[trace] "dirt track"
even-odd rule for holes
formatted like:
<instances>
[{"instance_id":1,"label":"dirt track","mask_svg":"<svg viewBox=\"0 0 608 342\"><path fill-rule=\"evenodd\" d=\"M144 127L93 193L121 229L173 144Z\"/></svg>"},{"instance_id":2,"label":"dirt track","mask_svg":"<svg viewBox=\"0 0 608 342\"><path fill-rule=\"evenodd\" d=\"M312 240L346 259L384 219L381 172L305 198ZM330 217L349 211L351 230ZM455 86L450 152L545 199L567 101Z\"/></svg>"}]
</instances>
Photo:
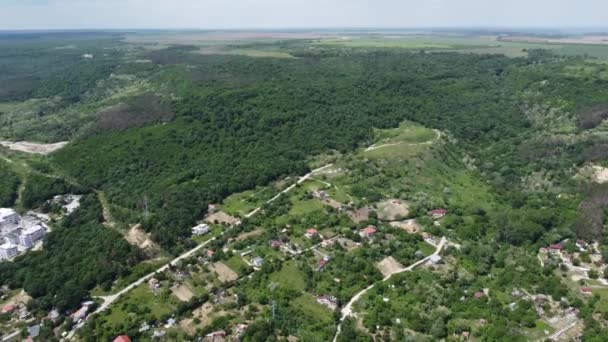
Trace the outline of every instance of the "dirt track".
<instances>
[{"instance_id":1,"label":"dirt track","mask_svg":"<svg viewBox=\"0 0 608 342\"><path fill-rule=\"evenodd\" d=\"M5 147L11 150L16 151L27 153L36 154L40 154L45 155L56 151L62 148L68 144L68 142L61 142L50 144L45 144L30 142L22 141L18 142L4 141L0 141L0 145Z\"/></svg>"}]
</instances>

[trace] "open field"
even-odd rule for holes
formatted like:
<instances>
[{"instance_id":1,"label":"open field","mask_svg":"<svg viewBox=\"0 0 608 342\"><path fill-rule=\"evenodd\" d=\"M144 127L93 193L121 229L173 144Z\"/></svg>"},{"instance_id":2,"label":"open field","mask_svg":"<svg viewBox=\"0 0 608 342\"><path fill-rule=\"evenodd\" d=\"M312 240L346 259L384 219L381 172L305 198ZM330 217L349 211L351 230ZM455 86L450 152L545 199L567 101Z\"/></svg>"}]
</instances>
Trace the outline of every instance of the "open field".
<instances>
[{"instance_id":1,"label":"open field","mask_svg":"<svg viewBox=\"0 0 608 342\"><path fill-rule=\"evenodd\" d=\"M218 275L218 279L223 282L228 282L236 280L238 278L238 274L227 266L227 265L221 262L217 262L213 264L212 264L209 268Z\"/></svg>"},{"instance_id":2,"label":"open field","mask_svg":"<svg viewBox=\"0 0 608 342\"><path fill-rule=\"evenodd\" d=\"M305 285L306 281L304 273L300 271L294 261L289 261L284 264L280 271L274 273L270 275L270 281L275 282L279 284L283 287L291 289L298 291L302 291L305 289Z\"/></svg>"}]
</instances>

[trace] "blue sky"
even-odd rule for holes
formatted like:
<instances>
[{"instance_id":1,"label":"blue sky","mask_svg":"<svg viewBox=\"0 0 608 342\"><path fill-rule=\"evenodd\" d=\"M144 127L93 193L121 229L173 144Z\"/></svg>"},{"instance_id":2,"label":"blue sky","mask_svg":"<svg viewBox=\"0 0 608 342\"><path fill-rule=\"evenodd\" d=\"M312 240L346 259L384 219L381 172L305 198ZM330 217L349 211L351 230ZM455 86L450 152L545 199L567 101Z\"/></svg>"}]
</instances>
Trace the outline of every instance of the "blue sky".
<instances>
[{"instance_id":1,"label":"blue sky","mask_svg":"<svg viewBox=\"0 0 608 342\"><path fill-rule=\"evenodd\" d=\"M0 29L10 30L21 29L142 28L237 28L342 27L555 27L561 28L582 27L608 27L608 0L298 0L0 0Z\"/></svg>"}]
</instances>

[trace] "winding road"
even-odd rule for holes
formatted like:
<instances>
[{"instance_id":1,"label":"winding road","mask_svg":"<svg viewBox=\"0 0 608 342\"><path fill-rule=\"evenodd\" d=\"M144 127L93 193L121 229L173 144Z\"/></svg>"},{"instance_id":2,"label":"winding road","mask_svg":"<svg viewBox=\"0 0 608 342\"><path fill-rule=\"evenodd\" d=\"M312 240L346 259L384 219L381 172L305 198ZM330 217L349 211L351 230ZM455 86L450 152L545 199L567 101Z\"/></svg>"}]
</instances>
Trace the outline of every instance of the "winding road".
<instances>
[{"instance_id":1,"label":"winding road","mask_svg":"<svg viewBox=\"0 0 608 342\"><path fill-rule=\"evenodd\" d=\"M190 257L217 238L213 238L182 254L163 266L152 272L140 278L127 286L117 293L107 296L96 297L103 300L103 303L94 311L91 314L101 313L107 309L113 304L122 296L152 278L156 274L166 271L169 267L175 265L182 260ZM274 201L282 195L288 192L311 177L311 176L332 166L334 164L329 164L322 167L318 168L299 178L297 182L284 190L280 193L266 202L266 203L270 203ZM75 326L65 338L67 340L71 340L74 336L77 330L81 328L86 324L86 319ZM259 207L246 215L247 218L254 215L262 209Z\"/></svg>"},{"instance_id":2,"label":"winding road","mask_svg":"<svg viewBox=\"0 0 608 342\"><path fill-rule=\"evenodd\" d=\"M342 315L334 337L332 342L337 342L337 339L341 331L342 322L348 317L357 315L353 311L353 305L364 295L370 290L375 287L376 284L372 284L361 291L352 297L350 301L343 307L341 311ZM389 280L393 275L402 273L407 272L412 270L418 266L427 262L431 257L440 253L444 246L447 241L446 237L442 237L442 238L436 249L434 253L428 256L405 268L397 270L384 278L382 282Z\"/></svg>"},{"instance_id":3,"label":"winding road","mask_svg":"<svg viewBox=\"0 0 608 342\"><path fill-rule=\"evenodd\" d=\"M426 145L431 144L440 139L442 135L441 131L437 129L433 129L433 131L437 134L436 138L425 142L415 143L403 143L405 142L389 143L385 144L376 146L377 145L373 145L364 150L364 152L367 152L375 150L380 148L392 146L395 146L403 144L411 146L422 145Z\"/></svg>"}]
</instances>

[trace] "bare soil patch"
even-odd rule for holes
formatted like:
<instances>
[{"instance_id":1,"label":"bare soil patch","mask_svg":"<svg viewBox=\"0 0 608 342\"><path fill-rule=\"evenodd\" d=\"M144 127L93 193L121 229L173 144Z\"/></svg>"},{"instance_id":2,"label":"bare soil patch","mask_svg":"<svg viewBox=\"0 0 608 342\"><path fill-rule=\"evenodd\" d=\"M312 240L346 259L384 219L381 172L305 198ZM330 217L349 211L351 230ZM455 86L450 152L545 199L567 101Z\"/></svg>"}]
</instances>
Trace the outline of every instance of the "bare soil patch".
<instances>
[{"instance_id":1,"label":"bare soil patch","mask_svg":"<svg viewBox=\"0 0 608 342\"><path fill-rule=\"evenodd\" d=\"M238 274L228 267L228 266L221 262L216 262L210 266L210 268L213 272L217 274L219 280L223 282L229 282L238 279Z\"/></svg>"},{"instance_id":2,"label":"bare soil patch","mask_svg":"<svg viewBox=\"0 0 608 342\"><path fill-rule=\"evenodd\" d=\"M186 302L190 300L190 299L194 297L194 295L192 291L189 286L183 284L176 287L172 287L171 290L174 295L181 301Z\"/></svg>"},{"instance_id":3,"label":"bare soil patch","mask_svg":"<svg viewBox=\"0 0 608 342\"><path fill-rule=\"evenodd\" d=\"M378 211L377 209L378 218L382 220L389 221L401 220L405 218L409 215L409 208L408 204L404 201L397 199L390 199L385 201L384 201L377 204Z\"/></svg>"},{"instance_id":4,"label":"bare soil patch","mask_svg":"<svg viewBox=\"0 0 608 342\"><path fill-rule=\"evenodd\" d=\"M230 225L237 225L240 221L240 220L224 212L220 211L205 217L205 221L209 223L218 223Z\"/></svg>"},{"instance_id":5,"label":"bare soil patch","mask_svg":"<svg viewBox=\"0 0 608 342\"><path fill-rule=\"evenodd\" d=\"M196 334L196 328L203 328L208 325L211 321L211 314L213 311L213 304L207 302L198 308L193 311L192 318L183 319L183 320L179 322L180 327L184 329L184 331L190 335ZM198 318L201 322L199 324L195 325L193 321L194 318Z\"/></svg>"},{"instance_id":6,"label":"bare soil patch","mask_svg":"<svg viewBox=\"0 0 608 342\"><path fill-rule=\"evenodd\" d=\"M4 141L0 141L0 145L1 145L11 150L16 151L27 153L36 154L46 155L56 151L66 146L69 142L61 142L49 144L37 143L24 141L16 142Z\"/></svg>"},{"instance_id":7,"label":"bare soil patch","mask_svg":"<svg viewBox=\"0 0 608 342\"><path fill-rule=\"evenodd\" d=\"M131 227L125 237L125 238L129 243L138 247L142 249L149 249L147 250L153 249L155 250L159 248L151 239L151 234L145 232L141 229L141 225L138 224Z\"/></svg>"},{"instance_id":8,"label":"bare soil patch","mask_svg":"<svg viewBox=\"0 0 608 342\"><path fill-rule=\"evenodd\" d=\"M359 222L365 221L369 219L369 214L372 210L368 207L364 207L362 208L357 210L353 212L351 211L348 212L349 217L356 223L361 223Z\"/></svg>"},{"instance_id":9,"label":"bare soil patch","mask_svg":"<svg viewBox=\"0 0 608 342\"><path fill-rule=\"evenodd\" d=\"M263 234L264 230L262 229L258 229L250 232L244 233L239 235L236 240L238 241L242 241L250 237L253 237L258 236Z\"/></svg>"},{"instance_id":10,"label":"bare soil patch","mask_svg":"<svg viewBox=\"0 0 608 342\"><path fill-rule=\"evenodd\" d=\"M391 256L389 256L384 259L378 263L377 262L377 267L383 275L385 277L387 277L400 270L403 269L403 265L401 264Z\"/></svg>"},{"instance_id":11,"label":"bare soil patch","mask_svg":"<svg viewBox=\"0 0 608 342\"><path fill-rule=\"evenodd\" d=\"M608 182L608 168L606 168L599 166L593 166L594 174L594 180L598 183L603 183Z\"/></svg>"},{"instance_id":12,"label":"bare soil patch","mask_svg":"<svg viewBox=\"0 0 608 342\"><path fill-rule=\"evenodd\" d=\"M402 229L406 231L411 234L417 234L421 232L422 230L421 226L417 223L415 219L410 219L408 220L400 221L396 221L390 222L390 225L394 227Z\"/></svg>"},{"instance_id":13,"label":"bare soil patch","mask_svg":"<svg viewBox=\"0 0 608 342\"><path fill-rule=\"evenodd\" d=\"M22 303L25 304L31 300L32 299L23 289L21 292L10 298L3 304L6 305L17 305Z\"/></svg>"},{"instance_id":14,"label":"bare soil patch","mask_svg":"<svg viewBox=\"0 0 608 342\"><path fill-rule=\"evenodd\" d=\"M346 238L341 237L336 239L336 243L337 243L344 247L347 251L351 251L356 249L360 247L357 243L351 240Z\"/></svg>"}]
</instances>

